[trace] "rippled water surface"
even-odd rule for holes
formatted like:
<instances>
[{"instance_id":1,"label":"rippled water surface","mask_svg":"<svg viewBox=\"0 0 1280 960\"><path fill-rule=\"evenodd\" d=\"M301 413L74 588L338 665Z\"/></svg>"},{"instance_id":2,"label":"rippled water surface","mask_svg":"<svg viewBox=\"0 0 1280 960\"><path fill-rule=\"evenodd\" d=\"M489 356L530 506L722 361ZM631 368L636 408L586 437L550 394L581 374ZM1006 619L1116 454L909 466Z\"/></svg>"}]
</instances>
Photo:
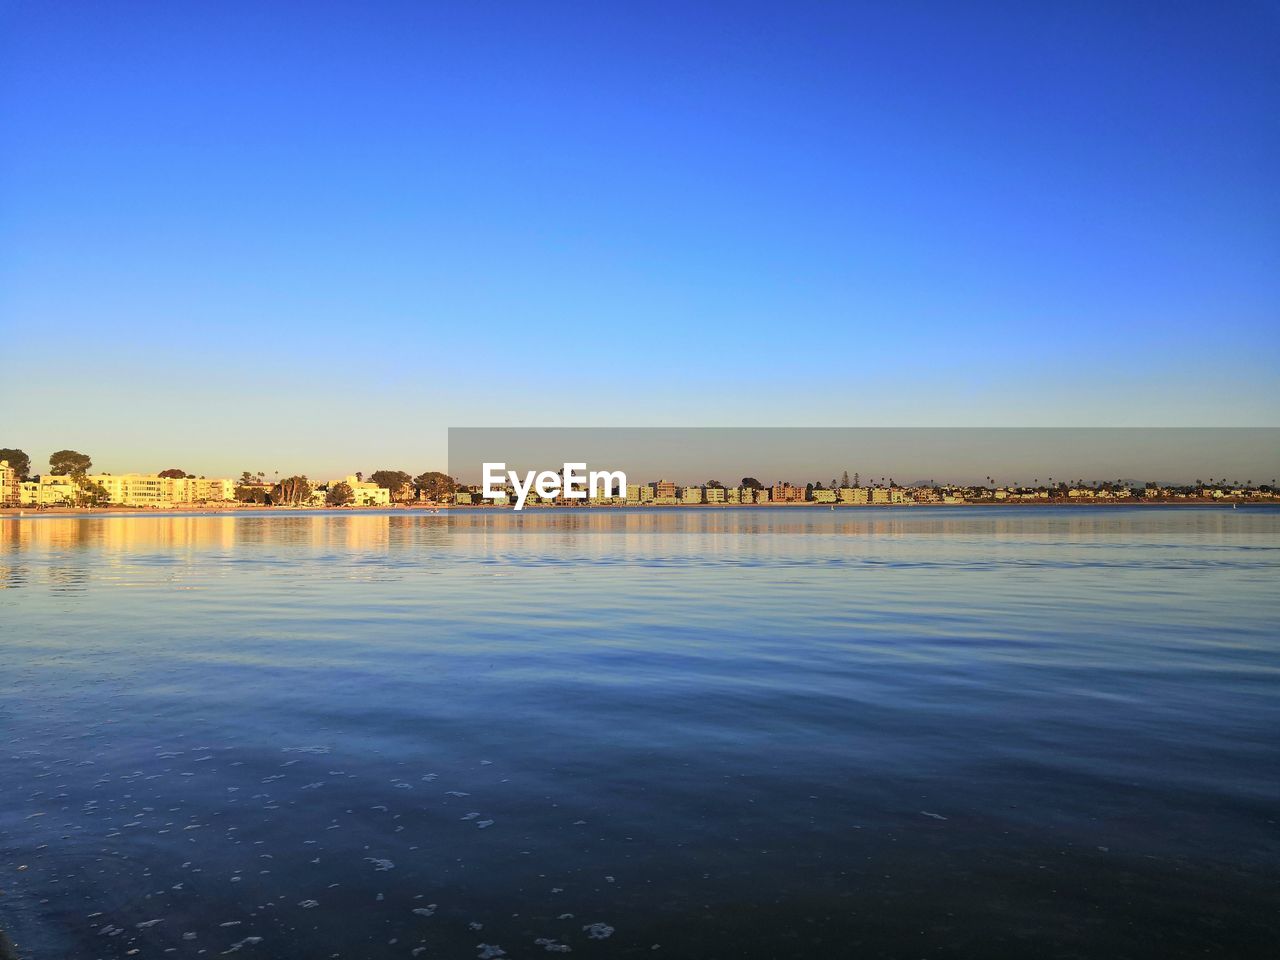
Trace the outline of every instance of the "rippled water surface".
<instances>
[{"instance_id":1,"label":"rippled water surface","mask_svg":"<svg viewBox=\"0 0 1280 960\"><path fill-rule=\"evenodd\" d=\"M1263 508L1043 508L684 510L428 515L340 514L0 519L0 922L28 957L515 958L569 952L586 957L1275 957L1280 903L1280 512Z\"/></svg>"}]
</instances>

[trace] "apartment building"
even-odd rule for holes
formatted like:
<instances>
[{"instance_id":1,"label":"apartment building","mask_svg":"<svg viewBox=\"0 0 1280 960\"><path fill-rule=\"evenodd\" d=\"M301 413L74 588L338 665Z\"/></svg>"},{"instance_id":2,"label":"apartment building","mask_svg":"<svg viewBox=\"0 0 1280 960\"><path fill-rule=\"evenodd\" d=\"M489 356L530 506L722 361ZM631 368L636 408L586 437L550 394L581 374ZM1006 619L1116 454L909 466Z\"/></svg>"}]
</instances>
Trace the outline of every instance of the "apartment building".
<instances>
[{"instance_id":1,"label":"apartment building","mask_svg":"<svg viewBox=\"0 0 1280 960\"><path fill-rule=\"evenodd\" d=\"M234 499L235 482L228 478L172 478L155 475L133 474L115 475L101 474L87 477L87 482L101 486L106 492L110 503L128 506L153 507L168 507L178 504L189 504L216 501L229 501Z\"/></svg>"},{"instance_id":2,"label":"apartment building","mask_svg":"<svg viewBox=\"0 0 1280 960\"><path fill-rule=\"evenodd\" d=\"M188 477L174 482L175 500L179 502L196 503L235 500L235 482L229 478Z\"/></svg>"},{"instance_id":3,"label":"apartment building","mask_svg":"<svg viewBox=\"0 0 1280 960\"><path fill-rule=\"evenodd\" d=\"M785 482L778 482L769 491L770 499L774 502L804 502L806 497L805 487L797 487Z\"/></svg>"},{"instance_id":4,"label":"apartment building","mask_svg":"<svg viewBox=\"0 0 1280 960\"><path fill-rule=\"evenodd\" d=\"M812 498L815 503L835 503L837 500L837 490L822 488L815 488L812 493Z\"/></svg>"},{"instance_id":5,"label":"apartment building","mask_svg":"<svg viewBox=\"0 0 1280 960\"><path fill-rule=\"evenodd\" d=\"M705 490L705 503L726 503L726 490L721 487L707 487Z\"/></svg>"},{"instance_id":6,"label":"apartment building","mask_svg":"<svg viewBox=\"0 0 1280 960\"><path fill-rule=\"evenodd\" d=\"M76 483L68 476L45 475L35 480L20 482L19 503L25 506L57 506L72 505L76 502L79 489Z\"/></svg>"},{"instance_id":7,"label":"apartment building","mask_svg":"<svg viewBox=\"0 0 1280 960\"><path fill-rule=\"evenodd\" d=\"M686 505L701 504L703 501L703 491L701 487L692 486L688 486L681 489L680 502Z\"/></svg>"},{"instance_id":8,"label":"apartment building","mask_svg":"<svg viewBox=\"0 0 1280 960\"><path fill-rule=\"evenodd\" d=\"M861 487L840 487L838 491L838 498L841 503L856 505L866 505L869 501L868 489Z\"/></svg>"},{"instance_id":9,"label":"apartment building","mask_svg":"<svg viewBox=\"0 0 1280 960\"><path fill-rule=\"evenodd\" d=\"M16 469L11 466L7 460L0 460L0 506L9 506L18 505L21 500L21 486Z\"/></svg>"},{"instance_id":10,"label":"apartment building","mask_svg":"<svg viewBox=\"0 0 1280 960\"><path fill-rule=\"evenodd\" d=\"M169 478L156 475L132 474L120 475L98 474L86 476L83 481L87 485L100 487L106 492L107 503L124 506L164 508L182 504L234 500L234 481L222 478ZM18 501L24 505L47 506L73 504L82 499L80 486L72 476L46 475L18 485Z\"/></svg>"},{"instance_id":11,"label":"apartment building","mask_svg":"<svg viewBox=\"0 0 1280 960\"><path fill-rule=\"evenodd\" d=\"M117 476L103 474L86 478L88 482L100 485L106 491L109 502L121 505L147 507L169 507L175 502L172 479L151 475L130 474Z\"/></svg>"}]
</instances>

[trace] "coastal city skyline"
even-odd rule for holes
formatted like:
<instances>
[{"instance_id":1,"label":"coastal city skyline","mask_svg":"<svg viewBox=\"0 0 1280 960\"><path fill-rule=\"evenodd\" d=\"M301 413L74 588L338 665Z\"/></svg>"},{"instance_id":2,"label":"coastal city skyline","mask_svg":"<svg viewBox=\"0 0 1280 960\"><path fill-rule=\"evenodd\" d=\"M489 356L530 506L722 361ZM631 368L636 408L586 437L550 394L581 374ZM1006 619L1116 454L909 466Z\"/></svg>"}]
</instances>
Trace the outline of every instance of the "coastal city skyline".
<instances>
[{"instance_id":1,"label":"coastal city skyline","mask_svg":"<svg viewBox=\"0 0 1280 960\"><path fill-rule=\"evenodd\" d=\"M51 454L47 471L33 470L30 456L19 448L0 448L0 508L55 508L249 506L321 507L462 506L516 506L561 506L835 505L850 506L925 504L1155 501L1168 502L1277 499L1277 480L1209 473L1192 481L1175 482L1129 478L1087 479L1083 476L1002 480L989 476L977 484L944 480L905 480L891 475L843 471L828 481L787 478L763 479L747 475L730 480L681 481L616 474L616 488L578 486L582 493L569 493L568 462L558 474L565 487L557 492L530 492L532 473L524 491L515 484L516 473L490 486L470 483L442 471L411 472L384 468L331 479L312 478L304 474L244 470L236 477L208 477L172 467L155 473L112 473L94 470L91 456L67 448Z\"/></svg>"}]
</instances>

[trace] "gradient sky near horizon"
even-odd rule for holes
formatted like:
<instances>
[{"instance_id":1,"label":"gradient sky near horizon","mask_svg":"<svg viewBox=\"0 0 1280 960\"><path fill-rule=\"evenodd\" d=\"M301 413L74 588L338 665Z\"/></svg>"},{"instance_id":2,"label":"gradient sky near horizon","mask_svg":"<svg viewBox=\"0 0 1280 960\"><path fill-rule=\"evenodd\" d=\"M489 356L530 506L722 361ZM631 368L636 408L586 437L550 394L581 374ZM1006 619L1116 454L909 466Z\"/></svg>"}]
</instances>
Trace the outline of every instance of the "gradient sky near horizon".
<instances>
[{"instance_id":1,"label":"gradient sky near horizon","mask_svg":"<svg viewBox=\"0 0 1280 960\"><path fill-rule=\"evenodd\" d=\"M383 468L442 468L448 426L1274 425L1280 422L1280 9L1276 3L880 4L2 3L0 14L0 446L24 447L39 470L53 449L80 448L103 470L296 471L322 477Z\"/></svg>"}]
</instances>

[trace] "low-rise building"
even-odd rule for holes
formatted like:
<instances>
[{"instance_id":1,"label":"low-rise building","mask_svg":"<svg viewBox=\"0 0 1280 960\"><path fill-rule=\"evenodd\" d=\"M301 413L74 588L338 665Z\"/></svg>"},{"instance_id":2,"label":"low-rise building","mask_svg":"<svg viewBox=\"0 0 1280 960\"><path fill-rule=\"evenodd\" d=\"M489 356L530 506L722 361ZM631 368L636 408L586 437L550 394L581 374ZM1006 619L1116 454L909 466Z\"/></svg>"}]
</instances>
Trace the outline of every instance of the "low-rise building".
<instances>
[{"instance_id":1,"label":"low-rise building","mask_svg":"<svg viewBox=\"0 0 1280 960\"><path fill-rule=\"evenodd\" d=\"M124 475L112 475L104 474L88 477L90 481L99 484L106 491L110 503L128 506L151 507L164 507L174 504L172 479L151 475L132 474Z\"/></svg>"},{"instance_id":2,"label":"low-rise building","mask_svg":"<svg viewBox=\"0 0 1280 960\"><path fill-rule=\"evenodd\" d=\"M813 501L817 503L835 503L837 500L837 490L822 488L815 488L812 493Z\"/></svg>"},{"instance_id":3,"label":"low-rise building","mask_svg":"<svg viewBox=\"0 0 1280 960\"><path fill-rule=\"evenodd\" d=\"M869 501L868 489L861 487L841 487L838 491L838 498L841 503L857 505L866 505Z\"/></svg>"},{"instance_id":4,"label":"low-rise building","mask_svg":"<svg viewBox=\"0 0 1280 960\"><path fill-rule=\"evenodd\" d=\"M87 482L101 486L106 492L110 503L128 506L149 507L169 507L174 505L229 501L235 498L235 482L228 478L183 477L176 478L145 474L99 474L86 477Z\"/></svg>"},{"instance_id":5,"label":"low-rise building","mask_svg":"<svg viewBox=\"0 0 1280 960\"><path fill-rule=\"evenodd\" d=\"M770 490L770 501L783 503L790 502L804 502L806 492L804 487L797 487L785 482L777 482Z\"/></svg>"},{"instance_id":6,"label":"low-rise building","mask_svg":"<svg viewBox=\"0 0 1280 960\"><path fill-rule=\"evenodd\" d=\"M391 491L372 482L363 480L354 475L350 475L339 481L333 481L334 485L339 482L344 483L351 489L353 497L352 504L358 506L389 506L391 502Z\"/></svg>"},{"instance_id":7,"label":"low-rise building","mask_svg":"<svg viewBox=\"0 0 1280 960\"><path fill-rule=\"evenodd\" d=\"M19 499L22 506L55 506L74 505L77 501L80 491L78 485L71 476L43 475L33 480L20 483Z\"/></svg>"},{"instance_id":8,"label":"low-rise building","mask_svg":"<svg viewBox=\"0 0 1280 960\"><path fill-rule=\"evenodd\" d=\"M693 486L687 486L681 489L680 500L681 503L687 505L701 504L703 501L703 491L701 487Z\"/></svg>"},{"instance_id":9,"label":"low-rise building","mask_svg":"<svg viewBox=\"0 0 1280 960\"><path fill-rule=\"evenodd\" d=\"M708 486L705 490L705 502L709 504L714 503L726 503L726 490L722 487L714 487Z\"/></svg>"},{"instance_id":10,"label":"low-rise building","mask_svg":"<svg viewBox=\"0 0 1280 960\"><path fill-rule=\"evenodd\" d=\"M193 503L214 502L234 500L235 482L229 478L188 477L182 480L174 480L175 501Z\"/></svg>"}]
</instances>

